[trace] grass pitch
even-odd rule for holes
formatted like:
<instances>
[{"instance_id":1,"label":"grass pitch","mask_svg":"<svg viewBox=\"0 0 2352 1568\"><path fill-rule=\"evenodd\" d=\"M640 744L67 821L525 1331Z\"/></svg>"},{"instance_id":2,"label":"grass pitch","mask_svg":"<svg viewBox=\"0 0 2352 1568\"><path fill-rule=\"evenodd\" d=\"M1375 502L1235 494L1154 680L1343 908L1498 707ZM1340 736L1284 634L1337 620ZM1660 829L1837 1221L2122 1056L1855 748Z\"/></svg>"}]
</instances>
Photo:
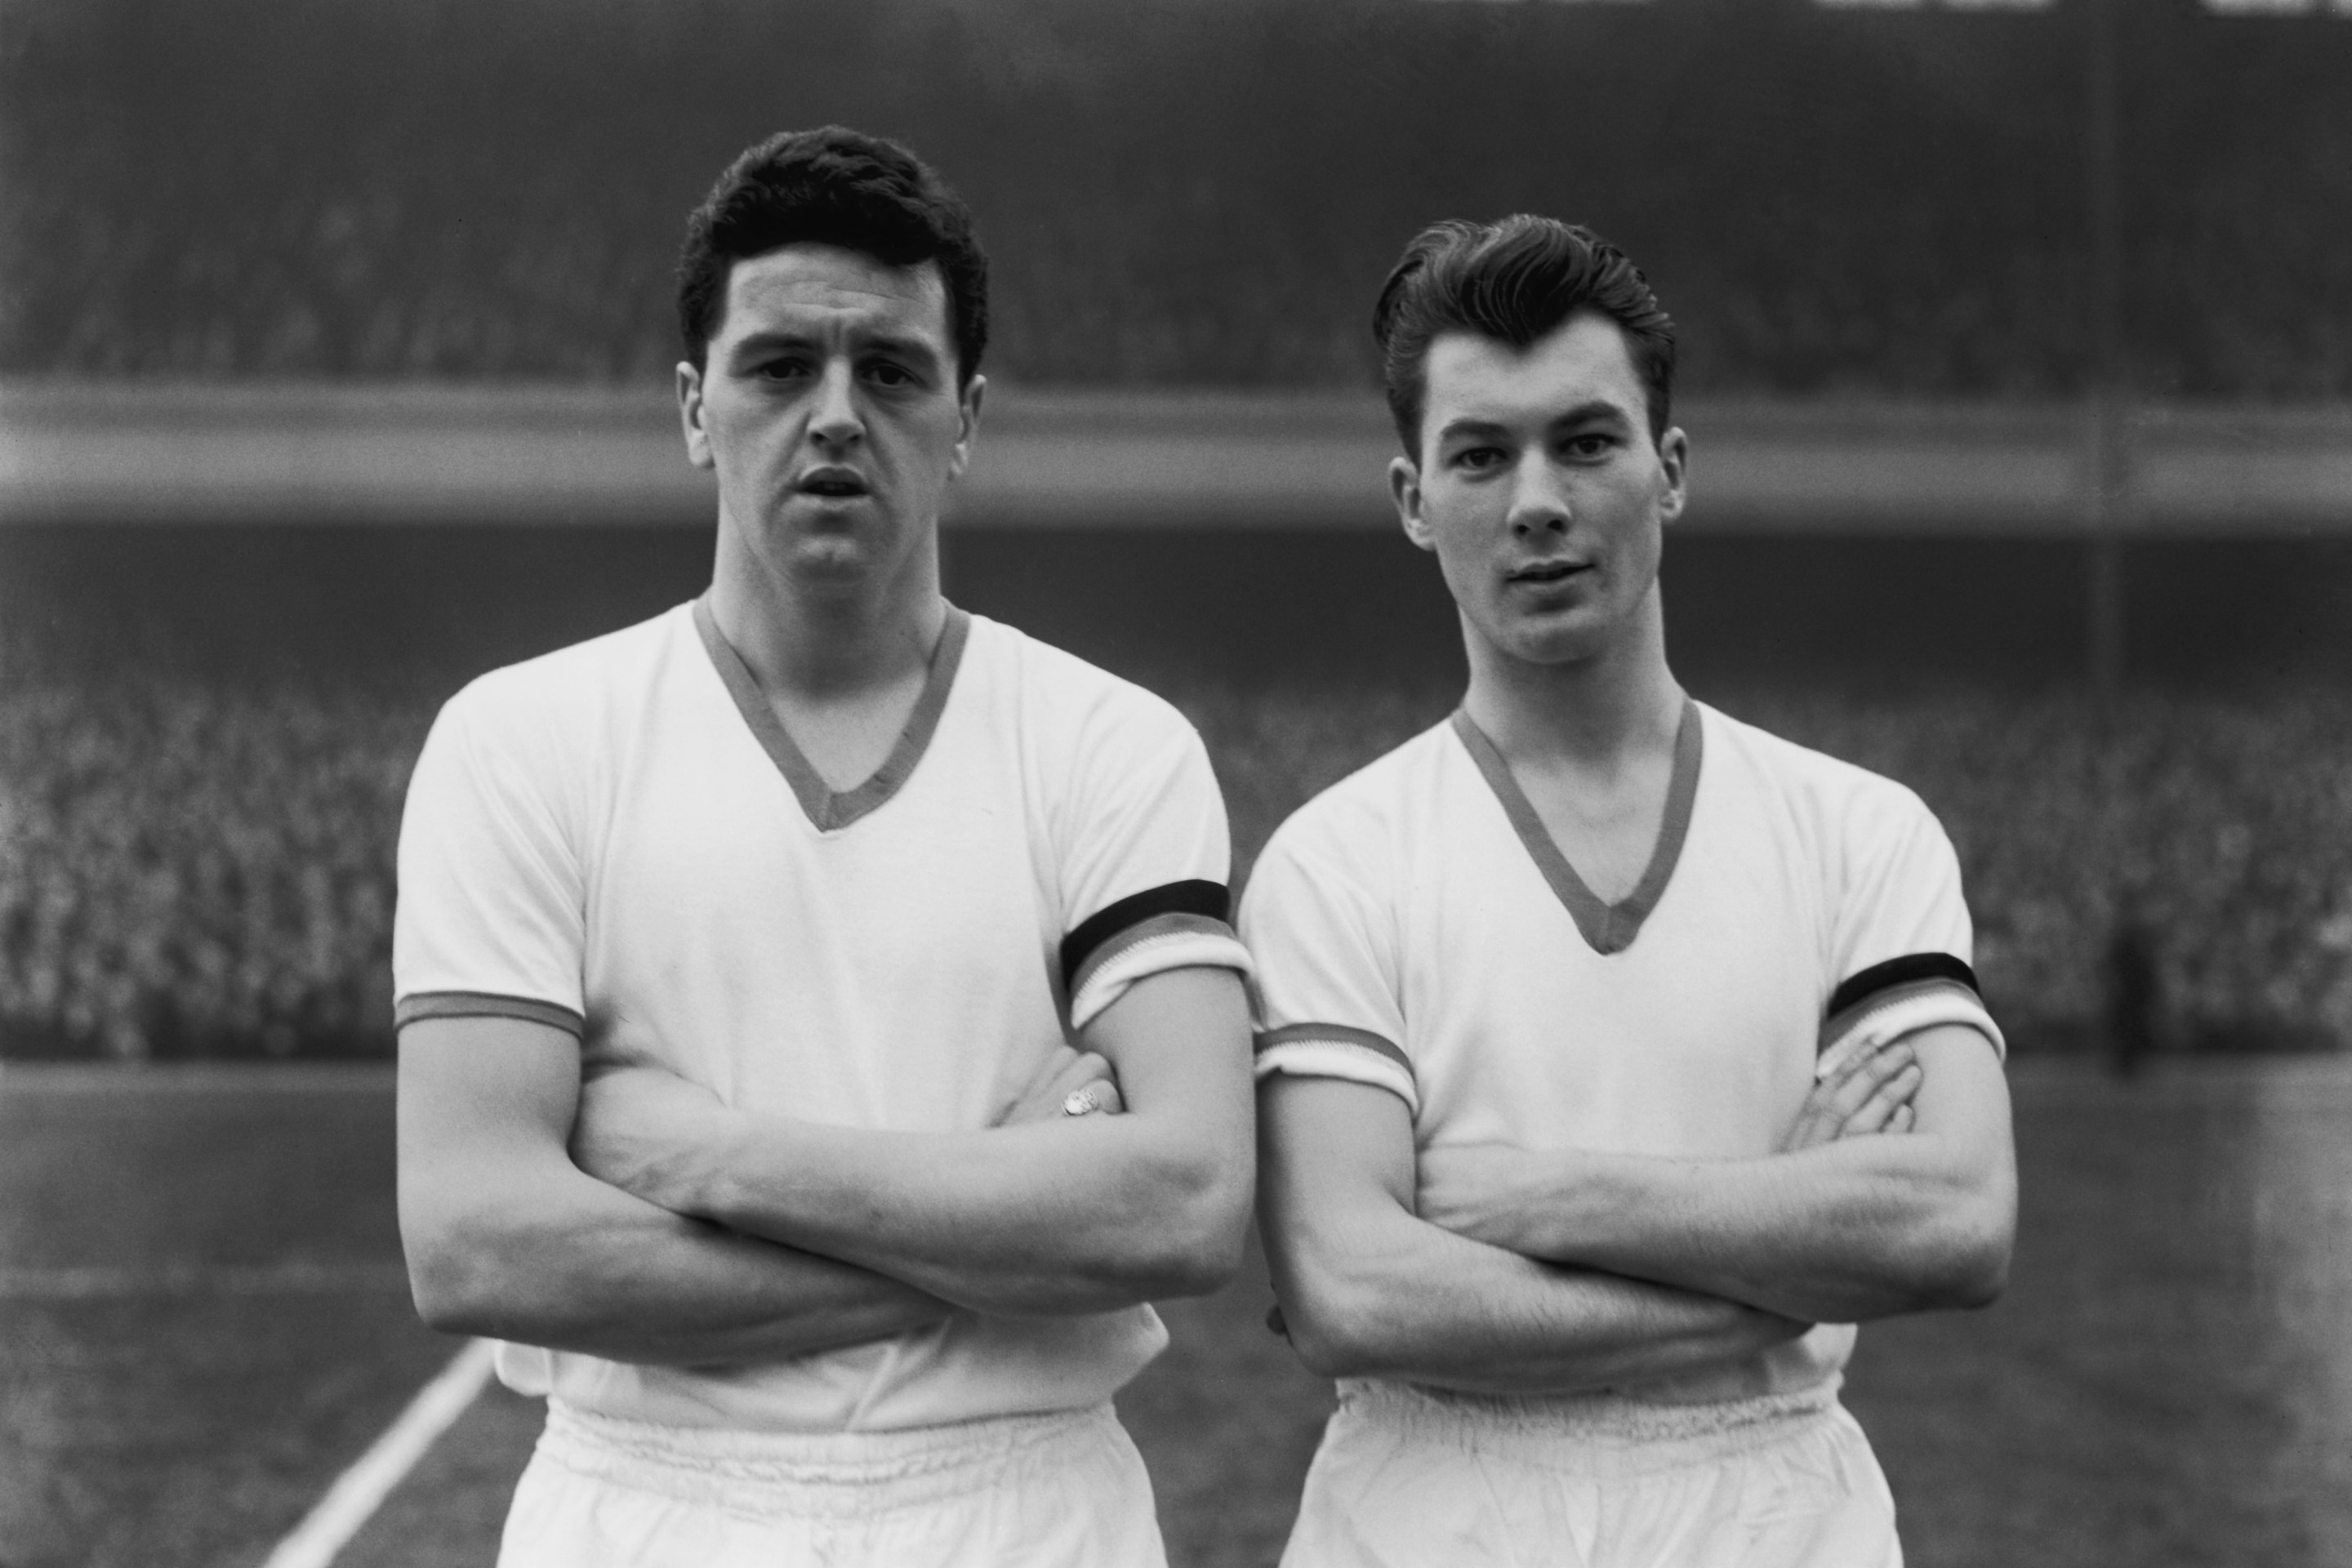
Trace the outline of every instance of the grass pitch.
<instances>
[{"instance_id":1,"label":"grass pitch","mask_svg":"<svg viewBox=\"0 0 2352 1568\"><path fill-rule=\"evenodd\" d=\"M2187 1064L2130 1084L2045 1060L2014 1069L2025 1197L2011 1291L1990 1312L1895 1321L1866 1330L1847 1393L1890 1473L1918 1568L2032 1562L2040 1568L2168 1568L2221 1563L2319 1568L2352 1562L2352 1064L2337 1058ZM449 1356L452 1342L416 1325L397 1273L388 1077L372 1069L123 1075L12 1068L0 1074L0 1565L17 1568L250 1568ZM1270 1297L1256 1261L1218 1297L1167 1306L1174 1345L1119 1401L1153 1471L1176 1568L1259 1568L1276 1554L1330 1395L1261 1324ZM507 1497L537 1428L536 1406L494 1388L450 1429L344 1553L341 1568L467 1568L490 1563Z\"/></svg>"}]
</instances>

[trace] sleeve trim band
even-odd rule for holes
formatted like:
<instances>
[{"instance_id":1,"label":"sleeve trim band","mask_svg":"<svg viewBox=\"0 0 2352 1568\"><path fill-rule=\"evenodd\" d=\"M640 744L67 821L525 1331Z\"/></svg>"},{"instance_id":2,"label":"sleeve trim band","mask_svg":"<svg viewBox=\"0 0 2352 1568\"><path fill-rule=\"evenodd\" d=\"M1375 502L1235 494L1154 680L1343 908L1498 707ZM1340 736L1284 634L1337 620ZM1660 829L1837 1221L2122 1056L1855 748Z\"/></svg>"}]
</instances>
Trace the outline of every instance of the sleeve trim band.
<instances>
[{"instance_id":1,"label":"sleeve trim band","mask_svg":"<svg viewBox=\"0 0 2352 1568\"><path fill-rule=\"evenodd\" d=\"M497 994L453 991L420 993L400 998L394 1006L394 1031L421 1019L501 1016L547 1025L581 1037L586 1033L583 1016L568 1007L541 1000Z\"/></svg>"},{"instance_id":2,"label":"sleeve trim band","mask_svg":"<svg viewBox=\"0 0 2352 1568\"><path fill-rule=\"evenodd\" d=\"M1416 1077L1410 1058L1401 1047L1375 1032L1334 1024L1311 1023L1284 1026L1257 1034L1255 1043L1255 1050L1260 1057L1278 1047L1297 1044L1328 1044L1346 1046L1370 1050L1394 1062L1411 1079Z\"/></svg>"},{"instance_id":3,"label":"sleeve trim band","mask_svg":"<svg viewBox=\"0 0 2352 1568\"><path fill-rule=\"evenodd\" d=\"M1339 1079L1366 1085L1395 1094L1416 1117L1419 1112L1417 1085L1409 1067L1398 1058L1362 1041L1378 1037L1349 1030L1349 1038L1329 1037L1341 1032L1328 1030L1308 1031L1304 1037L1265 1046L1257 1053L1254 1075L1260 1081L1276 1075Z\"/></svg>"}]
</instances>

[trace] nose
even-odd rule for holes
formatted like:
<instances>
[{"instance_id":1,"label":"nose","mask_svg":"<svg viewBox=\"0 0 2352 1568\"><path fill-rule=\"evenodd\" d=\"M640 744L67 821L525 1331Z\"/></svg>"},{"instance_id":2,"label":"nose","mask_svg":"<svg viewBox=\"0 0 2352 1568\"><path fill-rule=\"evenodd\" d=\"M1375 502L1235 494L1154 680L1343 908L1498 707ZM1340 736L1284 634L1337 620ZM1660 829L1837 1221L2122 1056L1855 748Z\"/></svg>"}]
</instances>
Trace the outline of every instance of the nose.
<instances>
[{"instance_id":1,"label":"nose","mask_svg":"<svg viewBox=\"0 0 2352 1568\"><path fill-rule=\"evenodd\" d=\"M828 361L815 391L809 423L809 434L820 444L835 451L856 443L863 437L863 422L856 402L852 367L844 360Z\"/></svg>"},{"instance_id":2,"label":"nose","mask_svg":"<svg viewBox=\"0 0 2352 1568\"><path fill-rule=\"evenodd\" d=\"M1521 459L1516 475L1507 521L1515 537L1524 539L1546 531L1565 536L1569 529L1571 515L1568 496L1552 464L1539 452L1530 452Z\"/></svg>"}]
</instances>

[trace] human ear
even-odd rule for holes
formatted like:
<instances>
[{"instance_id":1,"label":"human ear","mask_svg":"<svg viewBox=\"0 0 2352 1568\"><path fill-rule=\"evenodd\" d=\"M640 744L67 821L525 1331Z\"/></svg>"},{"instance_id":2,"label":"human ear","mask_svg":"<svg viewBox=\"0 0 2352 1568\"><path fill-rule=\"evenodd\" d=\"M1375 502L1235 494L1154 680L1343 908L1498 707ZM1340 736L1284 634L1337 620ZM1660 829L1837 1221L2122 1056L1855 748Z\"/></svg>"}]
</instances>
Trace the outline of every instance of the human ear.
<instances>
[{"instance_id":1,"label":"human ear","mask_svg":"<svg viewBox=\"0 0 2352 1568\"><path fill-rule=\"evenodd\" d=\"M703 420L702 374L691 362L681 361L676 367L676 383L681 425L689 461L696 468L710 469L715 464Z\"/></svg>"},{"instance_id":2,"label":"human ear","mask_svg":"<svg viewBox=\"0 0 2352 1568\"><path fill-rule=\"evenodd\" d=\"M1412 459L1401 456L1391 459L1388 471L1391 499L1405 535L1414 545L1425 551L1434 550L1433 538L1423 510L1423 498L1418 468Z\"/></svg>"},{"instance_id":3,"label":"human ear","mask_svg":"<svg viewBox=\"0 0 2352 1568\"><path fill-rule=\"evenodd\" d=\"M950 462L950 474L960 477L969 463L978 426L986 384L986 377L975 374L959 393L959 430Z\"/></svg>"},{"instance_id":4,"label":"human ear","mask_svg":"<svg viewBox=\"0 0 2352 1568\"><path fill-rule=\"evenodd\" d=\"M1685 486L1688 449L1687 435L1678 426L1668 428L1660 437L1657 445L1662 478L1661 521L1670 523L1678 520L1687 501Z\"/></svg>"}]
</instances>

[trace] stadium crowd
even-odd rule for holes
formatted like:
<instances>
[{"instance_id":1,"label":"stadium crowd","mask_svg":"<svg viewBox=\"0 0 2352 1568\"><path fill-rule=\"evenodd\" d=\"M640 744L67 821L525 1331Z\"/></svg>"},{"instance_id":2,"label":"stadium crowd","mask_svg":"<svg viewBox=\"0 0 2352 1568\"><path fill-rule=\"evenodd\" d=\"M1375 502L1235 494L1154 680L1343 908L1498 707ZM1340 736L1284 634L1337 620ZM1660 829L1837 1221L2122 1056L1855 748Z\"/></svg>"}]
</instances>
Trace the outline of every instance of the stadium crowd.
<instances>
[{"instance_id":1,"label":"stadium crowd","mask_svg":"<svg viewBox=\"0 0 2352 1568\"><path fill-rule=\"evenodd\" d=\"M2050 396L2079 389L2089 358L2081 7L2027 13L1827 9L1808 0L1659 0L1643 6L1454 6L1403 0L1273 0L1106 8L1074 0L808 0L808 4L358 0L325 8L272 0L158 6L133 0L26 0L0 46L0 372L83 375L663 378L674 359L666 278L681 217L723 158L764 131L835 119L903 136L940 162L972 201L996 262L994 370L1029 383L1363 384L1370 369L1365 306L1401 240L1434 215L1539 210L1586 218L1643 258L1685 329L1685 387L1702 393ZM2126 337L2137 388L2156 396L2344 397L2352 389L2352 26L2211 16L2189 0L2147 0L2123 34L2120 184Z\"/></svg>"},{"instance_id":2,"label":"stadium crowd","mask_svg":"<svg viewBox=\"0 0 2352 1568\"><path fill-rule=\"evenodd\" d=\"M431 705L326 677L259 684L152 671L92 678L28 670L21 659L0 668L0 1042L9 1053L131 1058L232 1054L377 1054L390 1049L389 935L398 810ZM2026 1050L2095 1040L2109 945L2126 911L2156 933L2163 1047L2342 1044L2352 1029L2352 698L2313 690L2247 703L2149 694L2127 701L2103 748L2079 700L1956 695L1906 701L1784 692L1725 702L1731 711L1907 782L1939 812L1960 849L1989 994ZM1233 810L1239 877L1277 822L1307 795L1442 714L1448 694L1400 689L1199 689L1179 697L1207 738Z\"/></svg>"},{"instance_id":3,"label":"stadium crowd","mask_svg":"<svg viewBox=\"0 0 2352 1568\"><path fill-rule=\"evenodd\" d=\"M389 1048L392 851L406 776L424 734L421 714L359 693L172 679L7 683L0 700L0 1042L16 1053L140 1058L154 1055L330 1054Z\"/></svg>"}]
</instances>

